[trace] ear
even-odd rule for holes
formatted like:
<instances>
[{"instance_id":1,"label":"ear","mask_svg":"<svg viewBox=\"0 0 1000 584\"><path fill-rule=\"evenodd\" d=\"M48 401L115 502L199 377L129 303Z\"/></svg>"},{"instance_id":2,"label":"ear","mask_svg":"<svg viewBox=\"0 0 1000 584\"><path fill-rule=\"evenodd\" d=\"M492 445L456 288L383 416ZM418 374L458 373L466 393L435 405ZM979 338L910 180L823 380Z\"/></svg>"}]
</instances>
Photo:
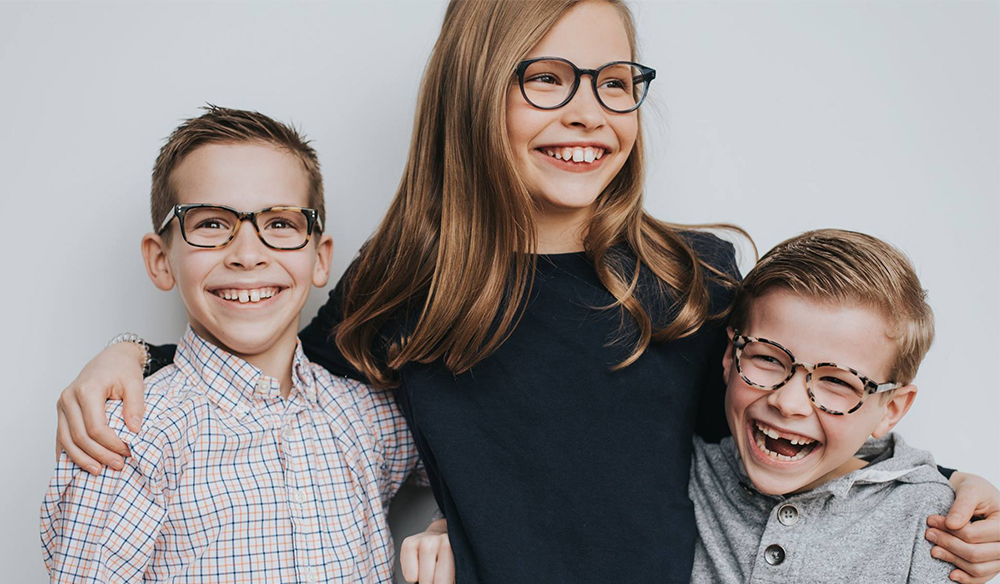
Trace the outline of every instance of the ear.
<instances>
[{"instance_id":1,"label":"ear","mask_svg":"<svg viewBox=\"0 0 1000 584\"><path fill-rule=\"evenodd\" d=\"M733 364L734 352L733 339L734 331L731 327L727 327L726 331L727 333L727 345L723 355L722 365L723 365L724 380L728 382Z\"/></svg>"},{"instance_id":2,"label":"ear","mask_svg":"<svg viewBox=\"0 0 1000 584\"><path fill-rule=\"evenodd\" d=\"M322 287L326 285L329 279L331 262L333 250L333 241L331 235L323 235L316 244L317 261L315 262L312 282L315 287Z\"/></svg>"},{"instance_id":3,"label":"ear","mask_svg":"<svg viewBox=\"0 0 1000 584\"><path fill-rule=\"evenodd\" d=\"M160 236L152 233L148 233L142 237L141 248L147 272L151 280L159 289L167 291L173 288L175 281L168 260L169 247Z\"/></svg>"},{"instance_id":4,"label":"ear","mask_svg":"<svg viewBox=\"0 0 1000 584\"><path fill-rule=\"evenodd\" d=\"M897 389L889 400L885 405L885 410L881 419L871 435L876 438L881 438L890 432L895 425L901 420L913 403L917 392L917 387L914 385L908 385ZM879 396L871 396L875 399L879 399Z\"/></svg>"}]
</instances>

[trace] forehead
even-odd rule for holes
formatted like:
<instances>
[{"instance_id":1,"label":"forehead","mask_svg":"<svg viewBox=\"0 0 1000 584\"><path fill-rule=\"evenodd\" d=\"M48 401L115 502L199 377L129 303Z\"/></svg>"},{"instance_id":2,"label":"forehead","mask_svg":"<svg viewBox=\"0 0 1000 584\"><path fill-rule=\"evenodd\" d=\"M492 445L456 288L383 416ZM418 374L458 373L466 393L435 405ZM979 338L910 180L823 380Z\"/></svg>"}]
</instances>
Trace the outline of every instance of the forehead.
<instances>
[{"instance_id":1,"label":"forehead","mask_svg":"<svg viewBox=\"0 0 1000 584\"><path fill-rule=\"evenodd\" d=\"M527 57L555 56L565 58L582 68L595 68L608 62L621 60L628 61L632 60L629 39L619 9L607 2L599 0L587 0L576 5L564 14L539 42L533 48Z\"/></svg>"},{"instance_id":2,"label":"forehead","mask_svg":"<svg viewBox=\"0 0 1000 584\"><path fill-rule=\"evenodd\" d=\"M256 142L205 144L188 153L170 175L171 185L177 195L178 204L203 203L224 205L247 211L278 205L308 206L309 177L301 161L292 153L269 144Z\"/></svg>"},{"instance_id":3,"label":"forehead","mask_svg":"<svg viewBox=\"0 0 1000 584\"><path fill-rule=\"evenodd\" d=\"M751 303L747 321L747 330L742 333L778 342L794 354L797 360L811 363L830 362L853 368L879 382L886 382L898 349L888 335L889 323L881 312L859 304L817 299L785 290L777 289L768 291Z\"/></svg>"}]
</instances>

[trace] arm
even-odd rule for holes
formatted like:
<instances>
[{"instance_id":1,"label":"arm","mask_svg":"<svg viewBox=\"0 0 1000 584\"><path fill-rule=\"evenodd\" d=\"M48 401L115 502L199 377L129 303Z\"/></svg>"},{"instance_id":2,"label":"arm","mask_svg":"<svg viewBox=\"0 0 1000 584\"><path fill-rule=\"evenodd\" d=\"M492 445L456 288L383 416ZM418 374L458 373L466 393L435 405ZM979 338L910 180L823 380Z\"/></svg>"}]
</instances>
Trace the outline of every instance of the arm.
<instances>
[{"instance_id":1,"label":"arm","mask_svg":"<svg viewBox=\"0 0 1000 584\"><path fill-rule=\"evenodd\" d=\"M42 504L41 523L41 538L45 563L53 582L140 582L152 557L165 514L162 499L156 486L160 483L142 472L134 458L128 458L122 472L93 475L84 472L63 452Z\"/></svg>"},{"instance_id":2,"label":"arm","mask_svg":"<svg viewBox=\"0 0 1000 584\"><path fill-rule=\"evenodd\" d=\"M935 544L930 553L934 557L954 565L956 569L951 572L951 579L957 582L979 584L989 581L1000 572L1000 491L986 480L978 476L955 471L949 480L956 493L955 499L946 518L937 514L930 517L926 521L930 528L926 533L926 539Z\"/></svg>"},{"instance_id":3,"label":"arm","mask_svg":"<svg viewBox=\"0 0 1000 584\"><path fill-rule=\"evenodd\" d=\"M93 474L100 473L103 465L118 470L122 469L129 449L107 425L105 415L106 400L123 400L123 416L129 429L138 433L144 409L141 350L134 343L120 343L106 348L89 362L73 382L63 390L57 404L58 423L57 428L56 453L65 450L71 460ZM330 336L334 326L340 321L342 292L342 284L338 284L317 316L300 334L304 350L310 359L334 373L360 380L365 380L340 354ZM150 347L152 371L171 363L175 347L171 345Z\"/></svg>"},{"instance_id":4,"label":"arm","mask_svg":"<svg viewBox=\"0 0 1000 584\"><path fill-rule=\"evenodd\" d=\"M404 579L408 582L418 582L422 584L453 584L455 579L455 564L447 532L447 523L445 519L438 519L430 524L424 532L408 537L403 541L400 551L400 566Z\"/></svg>"}]
</instances>

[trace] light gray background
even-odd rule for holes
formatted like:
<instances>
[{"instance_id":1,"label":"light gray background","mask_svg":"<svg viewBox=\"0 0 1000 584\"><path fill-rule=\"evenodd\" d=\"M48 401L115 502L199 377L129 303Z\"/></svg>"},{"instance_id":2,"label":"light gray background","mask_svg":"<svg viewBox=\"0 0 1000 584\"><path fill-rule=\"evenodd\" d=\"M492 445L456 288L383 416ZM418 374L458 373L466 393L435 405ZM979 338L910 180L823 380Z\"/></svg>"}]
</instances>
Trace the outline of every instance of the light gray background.
<instances>
[{"instance_id":1,"label":"light gray background","mask_svg":"<svg viewBox=\"0 0 1000 584\"><path fill-rule=\"evenodd\" d=\"M38 507L53 465L54 405L59 392L112 335L132 330L155 342L174 341L183 330L184 316L178 296L159 292L148 282L141 264L138 241L148 229L149 170L165 135L204 102L257 110L303 126L320 153L327 184L329 230L336 238L334 269L338 276L381 217L397 184L409 142L417 84L440 25L444 3L436 2L239 3L84 3L0 4L0 190L4 207L0 244L4 278L0 291L4 330L0 354L6 398L0 412L0 434L5 451L1 489L0 562L5 582L42 582L45 578L38 541ZM1000 282L999 4L964 2L866 3L854 2L636 3L643 62L659 70L644 117L651 140L647 206L655 216L677 222L734 222L750 230L761 250L805 229L828 226L852 228L883 237L907 250L916 265L937 315L938 338L919 375L920 399L899 428L914 445L933 450L940 462L1000 481L1000 406L998 286ZM427 495L418 493L402 513L414 529ZM304 313L311 318L326 295L317 290Z\"/></svg>"}]
</instances>

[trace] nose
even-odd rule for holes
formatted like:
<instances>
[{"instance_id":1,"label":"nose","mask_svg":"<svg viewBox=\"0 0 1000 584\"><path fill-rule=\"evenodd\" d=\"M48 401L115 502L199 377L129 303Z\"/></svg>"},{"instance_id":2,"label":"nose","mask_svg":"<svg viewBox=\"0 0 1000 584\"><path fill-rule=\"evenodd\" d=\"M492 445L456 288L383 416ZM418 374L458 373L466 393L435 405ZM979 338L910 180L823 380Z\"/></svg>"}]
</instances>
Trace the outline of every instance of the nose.
<instances>
[{"instance_id":1,"label":"nose","mask_svg":"<svg viewBox=\"0 0 1000 584\"><path fill-rule=\"evenodd\" d=\"M807 372L798 367L791 379L778 389L771 391L767 398L767 403L779 411L784 417L791 418L809 416L813 411L813 406L807 392Z\"/></svg>"},{"instance_id":2,"label":"nose","mask_svg":"<svg viewBox=\"0 0 1000 584\"><path fill-rule=\"evenodd\" d=\"M571 101L562 108L563 114L563 120L566 125L591 130L603 126L606 120L606 111L598 100L592 84L586 77L581 77L579 86Z\"/></svg>"},{"instance_id":3,"label":"nose","mask_svg":"<svg viewBox=\"0 0 1000 584\"><path fill-rule=\"evenodd\" d=\"M241 222L233 239L226 247L227 254L226 261L228 266L239 269L249 269L268 264L269 258L268 249L260 239L254 227L248 218Z\"/></svg>"}]
</instances>

